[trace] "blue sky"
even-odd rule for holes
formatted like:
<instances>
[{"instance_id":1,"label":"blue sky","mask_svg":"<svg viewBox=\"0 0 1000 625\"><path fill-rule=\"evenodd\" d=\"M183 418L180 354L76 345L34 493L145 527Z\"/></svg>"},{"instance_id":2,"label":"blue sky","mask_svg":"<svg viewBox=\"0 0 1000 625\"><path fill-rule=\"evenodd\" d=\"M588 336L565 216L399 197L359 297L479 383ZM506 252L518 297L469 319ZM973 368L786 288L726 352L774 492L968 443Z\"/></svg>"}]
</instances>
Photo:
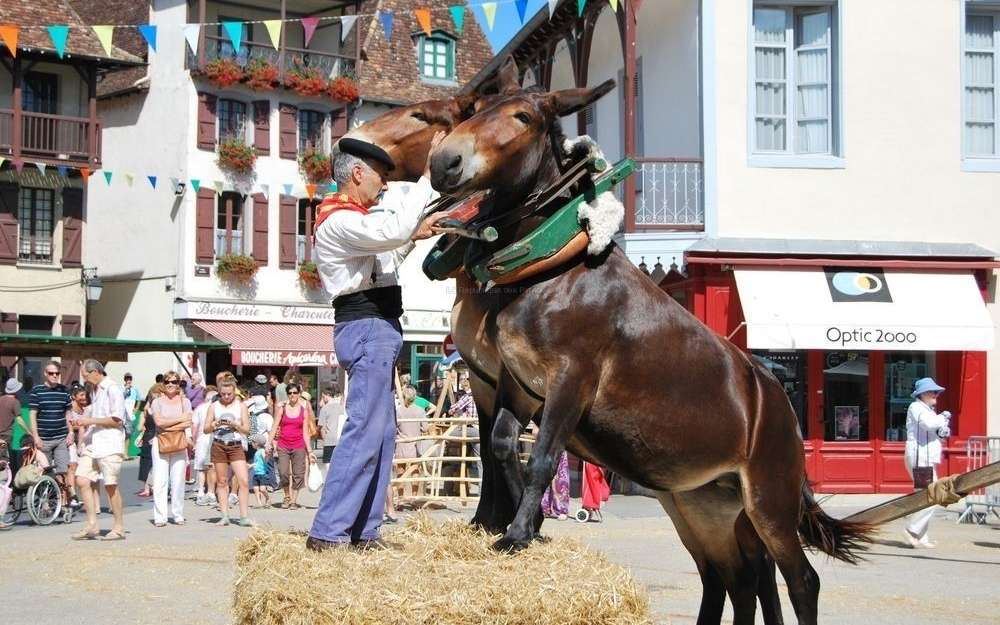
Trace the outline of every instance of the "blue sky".
<instances>
[{"instance_id":1,"label":"blue sky","mask_svg":"<svg viewBox=\"0 0 1000 625\"><path fill-rule=\"evenodd\" d=\"M488 29L485 14L480 6L484 0L470 0L469 4L480 26L489 40L495 52L499 51L515 34L522 27L514 0L497 0L497 9L493 32ZM525 22L529 21L539 10L548 11L547 0L529 0L525 14Z\"/></svg>"}]
</instances>

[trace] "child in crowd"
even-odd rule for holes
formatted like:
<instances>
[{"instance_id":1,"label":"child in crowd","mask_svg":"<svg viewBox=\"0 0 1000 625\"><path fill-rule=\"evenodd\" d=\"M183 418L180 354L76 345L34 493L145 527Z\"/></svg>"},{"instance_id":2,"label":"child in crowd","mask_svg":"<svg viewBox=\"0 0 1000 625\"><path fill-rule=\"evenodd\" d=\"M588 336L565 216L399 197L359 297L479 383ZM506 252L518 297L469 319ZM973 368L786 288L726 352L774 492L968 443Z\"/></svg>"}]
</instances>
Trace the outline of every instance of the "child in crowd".
<instances>
[{"instance_id":1,"label":"child in crowd","mask_svg":"<svg viewBox=\"0 0 1000 625\"><path fill-rule=\"evenodd\" d=\"M267 436L264 434L257 434L252 438L252 443L255 450L254 454L250 486L255 497L256 495L257 507L266 507L269 502L267 487L271 485L271 466L266 449L267 445Z\"/></svg>"}]
</instances>

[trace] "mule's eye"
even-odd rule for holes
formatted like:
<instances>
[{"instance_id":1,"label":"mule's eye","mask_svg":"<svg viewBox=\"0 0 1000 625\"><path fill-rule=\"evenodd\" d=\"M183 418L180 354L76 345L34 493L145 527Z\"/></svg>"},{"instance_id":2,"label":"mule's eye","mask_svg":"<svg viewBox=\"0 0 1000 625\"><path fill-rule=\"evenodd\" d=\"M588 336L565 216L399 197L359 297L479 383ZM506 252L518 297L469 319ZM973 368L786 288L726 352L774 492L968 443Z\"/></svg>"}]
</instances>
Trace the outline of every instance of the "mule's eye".
<instances>
[{"instance_id":1,"label":"mule's eye","mask_svg":"<svg viewBox=\"0 0 1000 625\"><path fill-rule=\"evenodd\" d=\"M426 122L428 121L426 117L423 113L419 111L416 111L411 114L413 118L419 121L427 123Z\"/></svg>"},{"instance_id":2,"label":"mule's eye","mask_svg":"<svg viewBox=\"0 0 1000 625\"><path fill-rule=\"evenodd\" d=\"M514 117L524 124L530 124L532 120L531 117L528 113L522 111L515 114Z\"/></svg>"}]
</instances>

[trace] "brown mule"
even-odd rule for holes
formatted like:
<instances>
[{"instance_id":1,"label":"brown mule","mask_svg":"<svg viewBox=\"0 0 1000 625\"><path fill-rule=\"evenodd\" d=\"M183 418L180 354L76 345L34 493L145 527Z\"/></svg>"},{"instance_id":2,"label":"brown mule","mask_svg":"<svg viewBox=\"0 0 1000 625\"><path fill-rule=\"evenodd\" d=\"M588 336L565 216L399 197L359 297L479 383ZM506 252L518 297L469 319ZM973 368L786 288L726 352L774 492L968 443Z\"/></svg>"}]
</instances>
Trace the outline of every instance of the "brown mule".
<instances>
[{"instance_id":1,"label":"brown mule","mask_svg":"<svg viewBox=\"0 0 1000 625\"><path fill-rule=\"evenodd\" d=\"M580 256L560 268L493 292L474 287L459 300L453 313L453 336L467 362L480 372L498 369L489 362L498 356L502 377L497 383L498 405L506 405L508 385L544 401L538 438L527 468L527 477L514 520L496 547L513 550L530 544L541 496L554 473L557 455L568 445L575 453L657 491L692 491L707 484L734 481L742 495L745 515L782 573L800 623L816 622L819 580L802 550L799 534L809 544L847 561L870 528L831 519L817 507L805 482L803 451L794 415L780 384L736 347L720 338L645 278L613 245L598 257ZM483 206L485 216L516 215L528 194L548 186L559 174L551 133L558 131L558 118L580 110L613 88L607 83L596 88L548 93L518 93L486 108L459 125L430 155L434 187L453 196L484 190L491 192ZM526 235L545 217L540 215L511 221L495 244L473 243L473 253L486 254Z\"/></svg>"},{"instance_id":2,"label":"brown mule","mask_svg":"<svg viewBox=\"0 0 1000 625\"><path fill-rule=\"evenodd\" d=\"M739 608L747 603L734 598L756 584L752 580L758 569L767 566L765 553L756 534L752 532L738 541L734 526L718 519L720 509L715 498L706 493L712 487L705 487L694 491L661 495L661 501L681 534L683 542L696 562L703 581L703 600L698 624L720 623L726 591L733 599L737 623L753 621L752 593L749 611ZM499 99L495 96L480 96L470 107L470 98L428 101L397 109L369 122L347 135L372 141L388 149L400 165L396 172L401 180L415 181L421 174L432 136L439 130L449 131L473 112ZM516 507L496 456L492 451L494 425L493 410L500 361L496 358L497 369L484 376L473 370L471 378L481 424L483 472L480 501L473 522L496 533L502 533L513 519ZM761 576L760 594L766 624L782 623L773 574L773 565L769 565L770 575ZM517 90L517 67L509 61L500 74L496 91L510 93ZM540 411L541 403L536 397L520 396L518 414L533 415ZM501 447L514 440L511 457L516 458L516 439L520 425L515 423L509 436L500 440ZM459 299L467 292L469 285L459 289ZM515 461L513 466L520 477L520 464ZM751 553L760 554L760 561L752 560ZM731 546L727 551L719 546L724 543ZM750 543L751 547L739 546L740 542ZM769 606L777 606L776 617ZM741 586L731 580L741 580Z\"/></svg>"}]
</instances>

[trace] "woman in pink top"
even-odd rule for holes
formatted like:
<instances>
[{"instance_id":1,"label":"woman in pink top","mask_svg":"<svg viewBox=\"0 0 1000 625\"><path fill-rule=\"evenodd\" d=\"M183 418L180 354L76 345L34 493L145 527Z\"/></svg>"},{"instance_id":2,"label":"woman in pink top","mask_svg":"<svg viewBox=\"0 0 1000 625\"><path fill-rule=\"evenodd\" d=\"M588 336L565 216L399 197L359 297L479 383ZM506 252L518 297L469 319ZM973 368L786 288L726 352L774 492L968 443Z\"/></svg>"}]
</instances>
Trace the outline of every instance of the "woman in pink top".
<instances>
[{"instance_id":1,"label":"woman in pink top","mask_svg":"<svg viewBox=\"0 0 1000 625\"><path fill-rule=\"evenodd\" d=\"M307 466L307 449L309 414L306 404L301 397L301 386L291 382L287 387L288 401L278 408L269 437L268 444L269 448L276 448L281 485L285 494L281 507L287 509L300 509L297 500L299 491L303 488Z\"/></svg>"}]
</instances>

